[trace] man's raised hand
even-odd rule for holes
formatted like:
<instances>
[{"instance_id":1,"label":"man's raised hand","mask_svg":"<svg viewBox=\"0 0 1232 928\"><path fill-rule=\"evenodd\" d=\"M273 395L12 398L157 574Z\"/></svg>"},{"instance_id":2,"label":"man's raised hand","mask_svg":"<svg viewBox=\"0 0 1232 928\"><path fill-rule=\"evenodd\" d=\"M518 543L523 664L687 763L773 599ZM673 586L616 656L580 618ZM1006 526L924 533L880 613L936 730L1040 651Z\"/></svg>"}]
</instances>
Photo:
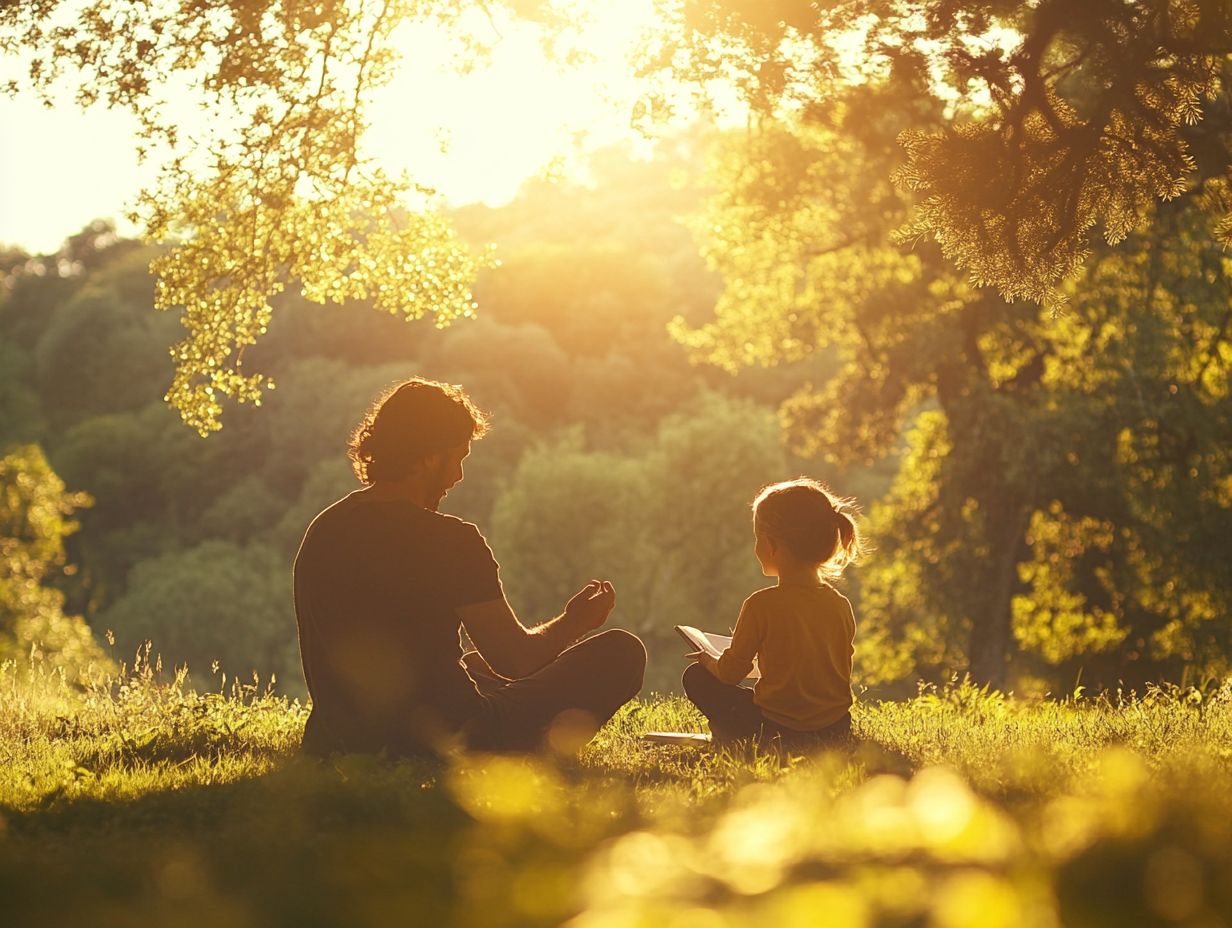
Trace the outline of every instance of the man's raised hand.
<instances>
[{"instance_id":1,"label":"man's raised hand","mask_svg":"<svg viewBox=\"0 0 1232 928\"><path fill-rule=\"evenodd\" d=\"M575 622L585 631L590 631L601 627L614 607L615 599L614 587L609 581L592 580L569 600L565 608L565 616Z\"/></svg>"}]
</instances>

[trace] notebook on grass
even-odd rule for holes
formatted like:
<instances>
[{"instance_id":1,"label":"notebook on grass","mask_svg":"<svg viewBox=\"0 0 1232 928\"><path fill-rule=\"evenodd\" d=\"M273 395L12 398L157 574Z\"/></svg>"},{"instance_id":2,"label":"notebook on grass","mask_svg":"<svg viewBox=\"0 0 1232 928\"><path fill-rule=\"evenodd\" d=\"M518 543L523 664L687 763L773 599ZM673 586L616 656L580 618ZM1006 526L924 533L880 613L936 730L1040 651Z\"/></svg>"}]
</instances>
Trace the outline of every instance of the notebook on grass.
<instances>
[{"instance_id":1,"label":"notebook on grass","mask_svg":"<svg viewBox=\"0 0 1232 928\"><path fill-rule=\"evenodd\" d=\"M642 736L642 740L649 743L665 745L702 746L711 744L711 735L707 733L663 732L647 732Z\"/></svg>"}]
</instances>

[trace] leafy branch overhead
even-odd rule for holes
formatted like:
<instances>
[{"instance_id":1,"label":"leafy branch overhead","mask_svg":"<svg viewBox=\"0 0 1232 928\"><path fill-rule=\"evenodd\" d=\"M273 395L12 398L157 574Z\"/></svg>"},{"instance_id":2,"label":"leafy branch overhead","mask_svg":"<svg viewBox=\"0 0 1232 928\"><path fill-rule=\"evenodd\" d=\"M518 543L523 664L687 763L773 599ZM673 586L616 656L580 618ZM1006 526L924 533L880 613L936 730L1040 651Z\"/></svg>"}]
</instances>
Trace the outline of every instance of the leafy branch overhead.
<instances>
[{"instance_id":1,"label":"leafy branch overhead","mask_svg":"<svg viewBox=\"0 0 1232 928\"><path fill-rule=\"evenodd\" d=\"M409 22L434 22L450 28L481 4L412 0L143 0L121 5L99 0L74 4L49 0L0 7L0 51L28 56L30 85L50 104L66 81L75 85L77 102L129 109L139 120L142 156L159 162L158 179L139 196L133 214L150 240L171 245L153 264L159 310L181 309L187 336L171 349L176 373L166 398L202 435L219 428L224 399L259 403L268 378L244 368L244 353L267 329L273 310L270 300L294 280L308 298L319 302L367 299L377 308L412 319L432 314L439 326L474 312L470 284L484 259L459 242L448 220L426 208L430 191L390 178L361 153L366 107L373 92L388 81L396 64L393 34ZM209 119L205 137L182 139L174 100L195 100ZM422 210L408 211L409 197L417 196Z\"/></svg>"},{"instance_id":2,"label":"leafy branch overhead","mask_svg":"<svg viewBox=\"0 0 1232 928\"><path fill-rule=\"evenodd\" d=\"M1224 72L1232 46L1232 10L1223 0L1040 0L1031 4L996 0L863 0L824 4L796 1L698 0L687 3L678 30L650 54L648 69L703 83L721 75L734 76L758 117L804 123L828 122L835 98L856 87L891 82L908 89L918 120L900 138L906 160L894 174L897 185L916 196L915 210L897 233L901 241L931 240L979 286L993 286L1007 299L1048 300L1088 259L1094 234L1116 244L1151 213L1156 202L1184 195L1214 178L1228 178L1227 148L1212 141L1226 123L1203 118L1228 110ZM1216 230L1224 244L1232 243L1232 219L1225 218ZM1227 212L1223 197L1207 197L1205 202Z\"/></svg>"}]
</instances>

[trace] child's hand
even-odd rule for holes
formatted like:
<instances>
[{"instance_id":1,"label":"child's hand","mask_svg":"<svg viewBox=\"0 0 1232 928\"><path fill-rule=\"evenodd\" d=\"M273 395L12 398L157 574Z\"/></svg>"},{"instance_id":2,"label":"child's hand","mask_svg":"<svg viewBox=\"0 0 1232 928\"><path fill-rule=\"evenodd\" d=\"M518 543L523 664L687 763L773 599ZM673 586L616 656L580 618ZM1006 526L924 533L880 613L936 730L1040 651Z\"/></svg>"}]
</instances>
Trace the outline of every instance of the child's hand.
<instances>
[{"instance_id":1,"label":"child's hand","mask_svg":"<svg viewBox=\"0 0 1232 928\"><path fill-rule=\"evenodd\" d=\"M714 673L717 664L717 660L707 652L701 651L686 653L686 659L696 662L700 664L712 673Z\"/></svg>"}]
</instances>

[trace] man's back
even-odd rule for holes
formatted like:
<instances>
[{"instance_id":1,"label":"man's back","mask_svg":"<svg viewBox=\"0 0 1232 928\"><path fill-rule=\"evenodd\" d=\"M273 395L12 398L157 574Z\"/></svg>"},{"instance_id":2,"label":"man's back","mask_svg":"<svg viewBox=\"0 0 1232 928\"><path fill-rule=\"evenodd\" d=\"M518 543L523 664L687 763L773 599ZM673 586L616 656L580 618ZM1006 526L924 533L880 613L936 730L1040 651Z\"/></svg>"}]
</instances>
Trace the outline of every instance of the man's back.
<instances>
[{"instance_id":1,"label":"man's back","mask_svg":"<svg viewBox=\"0 0 1232 928\"><path fill-rule=\"evenodd\" d=\"M314 707L303 740L309 752L389 750L396 753L428 749L437 737L456 732L484 710L484 701L461 665L456 607L502 596L495 560L475 525L399 500L376 500L366 491L356 491L322 512L307 531L295 563L295 599L303 667Z\"/></svg>"}]
</instances>

